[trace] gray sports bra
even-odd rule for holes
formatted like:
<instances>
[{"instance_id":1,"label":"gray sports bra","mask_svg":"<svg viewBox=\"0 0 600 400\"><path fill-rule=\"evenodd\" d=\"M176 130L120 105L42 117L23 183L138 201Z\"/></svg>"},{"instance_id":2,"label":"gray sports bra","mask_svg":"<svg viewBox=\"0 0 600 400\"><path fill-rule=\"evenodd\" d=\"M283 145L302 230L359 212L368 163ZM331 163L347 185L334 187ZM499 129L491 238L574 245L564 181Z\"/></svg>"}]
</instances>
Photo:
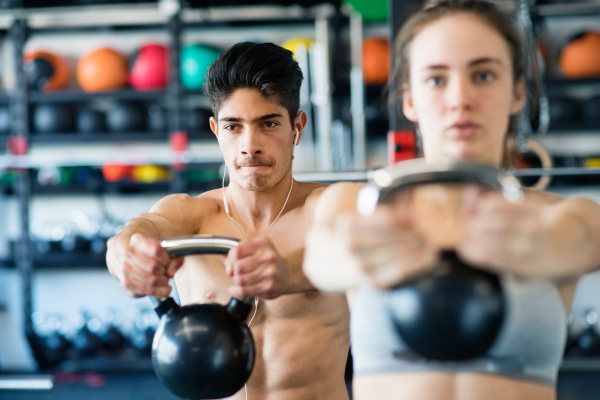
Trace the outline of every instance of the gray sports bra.
<instances>
[{"instance_id":1,"label":"gray sports bra","mask_svg":"<svg viewBox=\"0 0 600 400\"><path fill-rule=\"evenodd\" d=\"M446 362L426 360L417 355L408 348L395 328L385 301L386 292L367 287L359 288L353 306L351 317L351 337L354 373L358 375L403 372L424 372L428 371L453 372L471 372L495 374L554 386L563 354L566 337L566 318L564 306L555 284L542 280L526 280L504 275L501 279L507 302L507 313L500 332L493 345L484 356L472 360L456 362Z\"/></svg>"}]
</instances>

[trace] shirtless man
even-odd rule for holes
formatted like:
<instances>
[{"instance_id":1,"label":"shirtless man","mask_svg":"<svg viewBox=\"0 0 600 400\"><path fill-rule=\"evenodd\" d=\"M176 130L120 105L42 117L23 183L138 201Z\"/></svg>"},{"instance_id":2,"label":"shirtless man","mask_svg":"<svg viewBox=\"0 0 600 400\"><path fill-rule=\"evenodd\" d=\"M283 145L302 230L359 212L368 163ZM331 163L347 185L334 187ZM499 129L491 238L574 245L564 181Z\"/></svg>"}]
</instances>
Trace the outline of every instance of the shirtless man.
<instances>
[{"instance_id":1,"label":"shirtless man","mask_svg":"<svg viewBox=\"0 0 600 400\"><path fill-rule=\"evenodd\" d=\"M107 262L109 270L132 297L152 296L165 297L170 294L169 278L174 277L182 304L199 303L227 303L231 297L259 297L258 305L250 314L248 322L256 311L250 326L256 345L257 356L253 371L247 383L248 399L292 400L299 399L348 400L344 372L349 345L349 314L345 297L318 294L302 273L305 234L312 220L315 202L326 184L295 182L291 174L294 144L298 144L307 121L306 113L299 110L299 91L303 76L291 52L272 44L239 43L225 51L208 70L205 89L214 110L210 125L218 140L231 178L227 188L210 191L193 198L184 194L170 195L159 201L151 210L132 219L108 244ZM172 259L159 245L161 239L190 234L209 234L243 239L224 259L213 255ZM245 399L242 389L230 399Z\"/></svg>"}]
</instances>

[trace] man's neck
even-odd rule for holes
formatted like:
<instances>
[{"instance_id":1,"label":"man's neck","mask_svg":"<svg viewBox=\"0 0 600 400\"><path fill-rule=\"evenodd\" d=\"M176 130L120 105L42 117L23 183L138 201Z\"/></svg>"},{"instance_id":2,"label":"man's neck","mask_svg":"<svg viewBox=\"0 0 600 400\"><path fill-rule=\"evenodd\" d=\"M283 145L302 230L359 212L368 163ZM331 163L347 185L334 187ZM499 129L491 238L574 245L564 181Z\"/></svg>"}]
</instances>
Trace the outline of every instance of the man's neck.
<instances>
[{"instance_id":1,"label":"man's neck","mask_svg":"<svg viewBox=\"0 0 600 400\"><path fill-rule=\"evenodd\" d=\"M225 194L227 201L230 216L243 225L246 234L250 237L257 236L262 236L269 226L281 212L283 208L289 193L290 197L286 209L293 197L290 191L293 179L291 173L285 175L275 186L264 191L251 191L245 189L233 181L225 188Z\"/></svg>"}]
</instances>

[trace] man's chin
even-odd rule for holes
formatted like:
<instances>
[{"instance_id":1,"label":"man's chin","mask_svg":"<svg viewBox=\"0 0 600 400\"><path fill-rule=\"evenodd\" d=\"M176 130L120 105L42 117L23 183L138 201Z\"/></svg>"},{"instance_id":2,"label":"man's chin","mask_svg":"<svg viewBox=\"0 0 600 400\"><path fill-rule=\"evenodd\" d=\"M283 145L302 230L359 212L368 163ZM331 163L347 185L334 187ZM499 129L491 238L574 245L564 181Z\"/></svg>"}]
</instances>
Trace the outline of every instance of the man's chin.
<instances>
[{"instance_id":1,"label":"man's chin","mask_svg":"<svg viewBox=\"0 0 600 400\"><path fill-rule=\"evenodd\" d=\"M270 187L268 180L263 178L263 179L255 177L251 178L244 179L241 185L245 190L252 191L263 191L269 189Z\"/></svg>"}]
</instances>

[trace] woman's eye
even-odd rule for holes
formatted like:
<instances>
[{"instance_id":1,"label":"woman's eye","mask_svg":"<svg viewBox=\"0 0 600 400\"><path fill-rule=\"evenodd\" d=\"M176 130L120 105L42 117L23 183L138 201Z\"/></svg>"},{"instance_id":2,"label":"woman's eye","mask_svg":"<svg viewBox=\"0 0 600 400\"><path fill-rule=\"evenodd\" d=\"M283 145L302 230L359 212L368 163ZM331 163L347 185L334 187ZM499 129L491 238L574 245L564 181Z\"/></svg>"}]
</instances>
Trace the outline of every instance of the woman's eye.
<instances>
[{"instance_id":1,"label":"woman's eye","mask_svg":"<svg viewBox=\"0 0 600 400\"><path fill-rule=\"evenodd\" d=\"M439 86L443 85L445 81L444 78L440 77L432 77L428 79L427 80L426 82L428 86L433 87Z\"/></svg>"},{"instance_id":2,"label":"woman's eye","mask_svg":"<svg viewBox=\"0 0 600 400\"><path fill-rule=\"evenodd\" d=\"M490 82L492 81L494 77L492 73L488 72L485 72L481 73L477 73L475 77L476 81L479 82L483 82L485 83Z\"/></svg>"}]
</instances>

